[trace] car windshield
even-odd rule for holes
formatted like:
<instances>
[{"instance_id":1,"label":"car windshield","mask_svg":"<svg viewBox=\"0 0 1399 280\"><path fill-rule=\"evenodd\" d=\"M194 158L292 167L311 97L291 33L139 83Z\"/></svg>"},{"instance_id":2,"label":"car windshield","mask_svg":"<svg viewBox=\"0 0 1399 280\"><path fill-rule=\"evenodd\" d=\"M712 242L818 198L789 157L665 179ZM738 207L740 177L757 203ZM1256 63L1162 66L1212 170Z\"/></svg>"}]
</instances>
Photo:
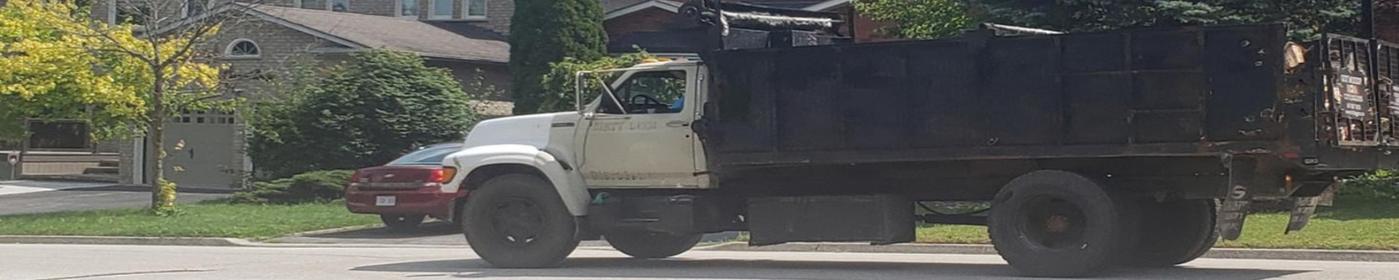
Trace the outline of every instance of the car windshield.
<instances>
[{"instance_id":1,"label":"car windshield","mask_svg":"<svg viewBox=\"0 0 1399 280\"><path fill-rule=\"evenodd\" d=\"M460 150L461 146L457 145L445 145L441 146L431 146L427 148L412 152L397 159L387 165L436 165L441 164L442 160L448 155L452 153Z\"/></svg>"}]
</instances>

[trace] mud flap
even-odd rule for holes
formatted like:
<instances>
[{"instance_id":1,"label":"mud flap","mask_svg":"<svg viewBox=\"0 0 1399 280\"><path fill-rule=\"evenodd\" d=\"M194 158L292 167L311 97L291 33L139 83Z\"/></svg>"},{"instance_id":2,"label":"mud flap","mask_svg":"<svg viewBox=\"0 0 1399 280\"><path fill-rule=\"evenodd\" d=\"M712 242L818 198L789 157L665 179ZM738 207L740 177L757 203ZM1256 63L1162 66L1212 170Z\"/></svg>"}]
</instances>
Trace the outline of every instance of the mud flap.
<instances>
[{"instance_id":1,"label":"mud flap","mask_svg":"<svg viewBox=\"0 0 1399 280\"><path fill-rule=\"evenodd\" d=\"M1294 199L1294 204L1287 227L1284 233L1289 234L1294 231L1299 231L1306 227L1315 211L1315 210L1321 199L1318 197L1299 197Z\"/></svg>"},{"instance_id":2,"label":"mud flap","mask_svg":"<svg viewBox=\"0 0 1399 280\"><path fill-rule=\"evenodd\" d=\"M1235 185L1231 190L1229 196L1220 203L1217 215L1216 226L1222 238L1226 240L1236 240L1241 236L1243 224L1247 215L1248 207L1251 201L1248 197L1247 188L1241 185Z\"/></svg>"},{"instance_id":3,"label":"mud flap","mask_svg":"<svg viewBox=\"0 0 1399 280\"><path fill-rule=\"evenodd\" d=\"M1284 234L1289 234L1294 231L1299 231L1305 228L1309 223L1310 219L1315 212L1317 206L1330 206L1340 185L1339 183L1333 183L1326 188L1320 195L1309 197L1299 197L1295 198L1288 225Z\"/></svg>"},{"instance_id":4,"label":"mud flap","mask_svg":"<svg viewBox=\"0 0 1399 280\"><path fill-rule=\"evenodd\" d=\"M1247 212L1252 199L1248 184L1253 184L1256 164L1253 160L1229 157L1224 157L1224 161L1229 167L1230 184L1231 186L1227 195L1220 203L1217 213L1216 228L1223 239L1228 240L1237 240L1241 235L1244 222L1247 216Z\"/></svg>"}]
</instances>

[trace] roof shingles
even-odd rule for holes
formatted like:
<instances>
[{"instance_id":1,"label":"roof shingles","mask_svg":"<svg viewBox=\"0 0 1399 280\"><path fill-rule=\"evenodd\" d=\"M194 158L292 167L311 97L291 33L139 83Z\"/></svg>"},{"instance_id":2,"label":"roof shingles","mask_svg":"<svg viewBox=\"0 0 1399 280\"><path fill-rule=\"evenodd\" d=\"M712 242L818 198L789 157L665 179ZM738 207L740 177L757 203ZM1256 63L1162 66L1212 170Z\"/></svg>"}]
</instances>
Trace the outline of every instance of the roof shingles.
<instances>
[{"instance_id":1,"label":"roof shingles","mask_svg":"<svg viewBox=\"0 0 1399 280\"><path fill-rule=\"evenodd\" d=\"M507 63L509 59L509 45L503 36L482 28L471 26L454 26L449 30L416 20L391 17L263 5L259 5L252 8L258 12L309 29L317 31L370 48L380 48L411 52L428 57L500 63Z\"/></svg>"}]
</instances>

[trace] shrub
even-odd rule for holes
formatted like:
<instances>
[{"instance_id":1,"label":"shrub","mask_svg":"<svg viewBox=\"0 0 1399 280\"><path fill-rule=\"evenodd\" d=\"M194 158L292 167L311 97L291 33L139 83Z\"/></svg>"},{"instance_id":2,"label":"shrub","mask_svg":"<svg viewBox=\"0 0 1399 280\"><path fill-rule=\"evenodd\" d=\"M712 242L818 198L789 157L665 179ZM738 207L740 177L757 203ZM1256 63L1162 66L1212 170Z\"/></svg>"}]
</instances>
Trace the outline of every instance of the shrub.
<instances>
[{"instance_id":1,"label":"shrub","mask_svg":"<svg viewBox=\"0 0 1399 280\"><path fill-rule=\"evenodd\" d=\"M379 50L354 54L350 61L315 74L306 85L295 86L278 99L270 99L254 104L249 123L253 129L248 147L258 178L279 178L314 170L354 169L386 163L417 147L445 142L459 142L477 118L460 83L446 69L427 67L421 57L407 53Z\"/></svg>"},{"instance_id":2,"label":"shrub","mask_svg":"<svg viewBox=\"0 0 1399 280\"><path fill-rule=\"evenodd\" d=\"M289 204L315 202L324 202L344 198L344 186L348 184L353 171L345 170L330 170L328 171L314 171L296 175L289 178L283 178L269 181L255 182L250 190L235 193L232 201L240 203L256 203Z\"/></svg>"},{"instance_id":3,"label":"shrub","mask_svg":"<svg viewBox=\"0 0 1399 280\"><path fill-rule=\"evenodd\" d=\"M1351 197L1392 200L1399 200L1399 172L1392 170L1380 170L1346 180L1344 184L1339 191L1339 195Z\"/></svg>"}]
</instances>

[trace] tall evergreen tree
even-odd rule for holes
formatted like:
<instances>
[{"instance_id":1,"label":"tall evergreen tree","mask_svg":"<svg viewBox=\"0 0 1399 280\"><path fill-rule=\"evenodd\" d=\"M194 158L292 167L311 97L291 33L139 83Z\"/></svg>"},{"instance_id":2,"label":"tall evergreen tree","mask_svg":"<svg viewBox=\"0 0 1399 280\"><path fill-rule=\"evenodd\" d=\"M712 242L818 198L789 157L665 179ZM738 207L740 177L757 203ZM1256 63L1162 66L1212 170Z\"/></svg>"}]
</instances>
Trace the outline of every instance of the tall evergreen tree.
<instances>
[{"instance_id":1,"label":"tall evergreen tree","mask_svg":"<svg viewBox=\"0 0 1399 280\"><path fill-rule=\"evenodd\" d=\"M550 63L562 61L566 56L583 60L593 60L605 56L606 37L603 27L603 13L600 1L594 0L516 0L516 8L511 21L510 39L511 49L512 95L515 103L514 114L526 114L539 112L543 98L547 93L543 92L542 84L544 75L550 71Z\"/></svg>"}]
</instances>

